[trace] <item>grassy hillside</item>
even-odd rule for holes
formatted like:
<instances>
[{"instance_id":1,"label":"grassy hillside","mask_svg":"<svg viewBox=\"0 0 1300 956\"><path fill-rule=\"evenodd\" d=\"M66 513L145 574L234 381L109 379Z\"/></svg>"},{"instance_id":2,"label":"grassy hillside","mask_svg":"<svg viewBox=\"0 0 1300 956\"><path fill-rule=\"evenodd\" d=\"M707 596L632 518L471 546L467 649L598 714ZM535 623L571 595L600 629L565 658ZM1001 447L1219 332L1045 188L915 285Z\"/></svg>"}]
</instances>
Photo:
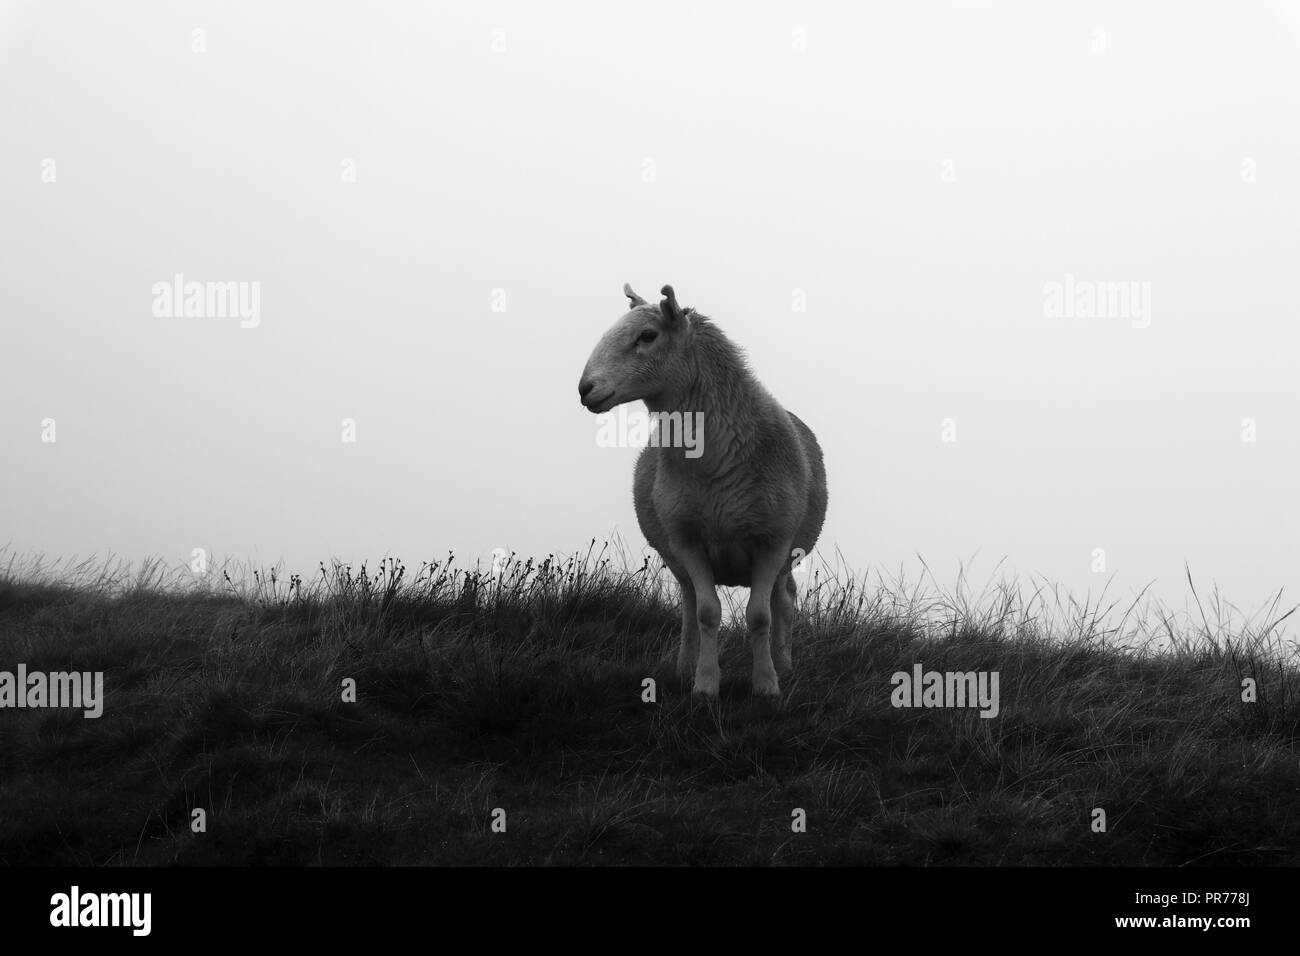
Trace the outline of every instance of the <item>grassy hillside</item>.
<instances>
[{"instance_id":1,"label":"grassy hillside","mask_svg":"<svg viewBox=\"0 0 1300 956\"><path fill-rule=\"evenodd\" d=\"M0 710L0 864L1076 864L1300 864L1300 679L1277 639L1276 617L1228 637L1208 623L1178 634L1166 619L1166 646L1134 644L1131 629L1110 631L1097 607L1070 608L1048 625L1041 605L1003 590L972 601L823 580L809 586L795 627L795 669L777 706L748 697L749 649L735 622L723 630L723 691L718 706L694 704L673 671L678 615L664 576L592 557L507 564L499 578L437 562L412 573L391 560L376 570L324 566L312 582L259 575L253 587L178 588L149 573L128 586L109 579L63 586L13 571L0 576L0 669L104 671L107 703L99 720L66 710ZM893 708L890 676L919 662L928 670L999 672L1002 708L991 720L970 709ZM207 832L189 829L193 808L207 811ZM807 811L807 833L791 832L793 809ZM658 702L642 702L642 681L657 680ZM1257 681L1257 702L1240 700L1245 677ZM344 679L356 680L357 702L341 700ZM506 833L492 832L493 809L505 810ZM1106 833L1089 828L1097 807L1106 811Z\"/></svg>"}]
</instances>

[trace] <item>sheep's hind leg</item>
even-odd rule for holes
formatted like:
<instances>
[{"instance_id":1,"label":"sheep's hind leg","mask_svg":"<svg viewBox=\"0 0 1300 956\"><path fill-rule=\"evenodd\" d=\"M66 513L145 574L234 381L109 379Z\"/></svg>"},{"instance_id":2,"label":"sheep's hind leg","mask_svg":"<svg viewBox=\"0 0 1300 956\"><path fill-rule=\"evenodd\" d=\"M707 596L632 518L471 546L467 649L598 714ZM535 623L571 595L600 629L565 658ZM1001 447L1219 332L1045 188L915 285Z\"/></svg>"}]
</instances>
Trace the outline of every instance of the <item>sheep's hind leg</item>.
<instances>
[{"instance_id":1,"label":"sheep's hind leg","mask_svg":"<svg viewBox=\"0 0 1300 956\"><path fill-rule=\"evenodd\" d=\"M752 686L754 694L762 696L775 696L780 694L778 679L771 652L771 638L774 597L773 592L789 550L783 549L762 555L752 573L750 594L746 612L746 617L753 659Z\"/></svg>"},{"instance_id":2,"label":"sheep's hind leg","mask_svg":"<svg viewBox=\"0 0 1300 956\"><path fill-rule=\"evenodd\" d=\"M682 627L677 658L677 672L683 681L689 679L694 673L699 652L700 632L694 587L689 577L683 574L677 578L680 588L681 600Z\"/></svg>"},{"instance_id":3,"label":"sheep's hind leg","mask_svg":"<svg viewBox=\"0 0 1300 956\"><path fill-rule=\"evenodd\" d=\"M792 673L792 647L793 625L795 610L796 587L792 574L786 572L776 583L773 590L772 611L771 650L776 671L781 677Z\"/></svg>"}]
</instances>

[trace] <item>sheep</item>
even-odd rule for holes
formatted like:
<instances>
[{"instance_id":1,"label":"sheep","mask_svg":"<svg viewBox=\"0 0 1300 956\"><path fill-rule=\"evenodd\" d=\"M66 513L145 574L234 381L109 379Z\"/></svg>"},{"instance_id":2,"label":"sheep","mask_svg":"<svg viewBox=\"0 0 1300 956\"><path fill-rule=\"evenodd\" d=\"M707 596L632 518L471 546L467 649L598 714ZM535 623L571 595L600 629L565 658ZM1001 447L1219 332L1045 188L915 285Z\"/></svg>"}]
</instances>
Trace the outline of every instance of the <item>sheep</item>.
<instances>
[{"instance_id":1,"label":"sheep","mask_svg":"<svg viewBox=\"0 0 1300 956\"><path fill-rule=\"evenodd\" d=\"M598 341L578 382L581 405L600 415L623 403L641 400L662 427L663 415L701 413L703 447L692 457L661 439L642 450L634 472L634 503L640 529L680 584L682 625L677 667L684 680L693 675L693 694L716 701L719 685L718 636L721 614L716 585L750 587L746 618L752 654L752 691L759 696L779 696L778 666L784 675L791 672L791 637L796 589L791 574L795 548L811 554L821 531L828 501L823 453L812 431L795 415L785 410L755 378L740 351L706 315L678 305L672 285L665 285L657 308L623 285L631 307Z\"/></svg>"}]
</instances>

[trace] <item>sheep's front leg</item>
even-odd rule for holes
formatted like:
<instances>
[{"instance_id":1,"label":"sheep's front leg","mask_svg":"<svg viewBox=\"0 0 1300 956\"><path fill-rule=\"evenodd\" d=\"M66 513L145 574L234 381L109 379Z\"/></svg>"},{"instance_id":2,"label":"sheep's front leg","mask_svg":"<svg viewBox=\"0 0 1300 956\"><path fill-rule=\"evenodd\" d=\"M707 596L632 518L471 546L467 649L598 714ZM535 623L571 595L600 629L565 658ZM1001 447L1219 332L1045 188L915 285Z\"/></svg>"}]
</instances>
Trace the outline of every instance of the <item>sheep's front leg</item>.
<instances>
[{"instance_id":1,"label":"sheep's front leg","mask_svg":"<svg viewBox=\"0 0 1300 956\"><path fill-rule=\"evenodd\" d=\"M715 700L719 692L720 674L718 659L718 637L721 615L721 605L717 595L713 571L703 550L693 546L676 545L672 550L689 577L694 596L696 623L698 627L698 654L695 661L693 693ZM683 600L685 606L685 590Z\"/></svg>"},{"instance_id":2,"label":"sheep's front leg","mask_svg":"<svg viewBox=\"0 0 1300 956\"><path fill-rule=\"evenodd\" d=\"M774 586L783 569L788 551L783 549L762 554L753 569L750 592L746 615L753 661L752 678L752 689L757 696L779 696L779 684L771 652L771 642L773 595Z\"/></svg>"}]
</instances>

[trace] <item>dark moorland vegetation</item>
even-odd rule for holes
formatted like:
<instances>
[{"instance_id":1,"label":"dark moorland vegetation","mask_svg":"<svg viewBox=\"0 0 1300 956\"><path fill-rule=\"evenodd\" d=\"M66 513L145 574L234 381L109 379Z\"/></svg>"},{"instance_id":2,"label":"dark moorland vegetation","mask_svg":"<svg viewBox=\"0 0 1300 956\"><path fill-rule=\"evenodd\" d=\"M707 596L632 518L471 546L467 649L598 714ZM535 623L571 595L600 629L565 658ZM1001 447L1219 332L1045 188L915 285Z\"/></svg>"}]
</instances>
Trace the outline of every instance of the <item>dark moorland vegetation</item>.
<instances>
[{"instance_id":1,"label":"dark moorland vegetation","mask_svg":"<svg viewBox=\"0 0 1300 956\"><path fill-rule=\"evenodd\" d=\"M166 583L157 570L69 582L18 570L0 571L0 670L104 671L106 703L99 720L68 710L0 709L0 864L979 864L1300 864L1300 681L1276 611L1229 634L1212 612L1135 629L1132 615L1057 601L1057 614L1003 586L974 600L809 576L795 629L795 668L777 705L750 698L743 615L723 630L723 689L717 706L694 703L674 671L678 617L667 577L589 553L584 558L506 563L497 575L435 561L413 574L391 559L376 568L325 567L310 581L259 573L243 588L218 571L204 588ZM895 709L890 676L919 662L929 671L998 671L1002 706L996 719L981 719L975 709ZM207 832L190 831L195 807L207 812ZM807 831L792 832L794 808L806 810ZM1106 832L1092 831L1094 807L1106 810ZM646 677L657 681L657 702L642 701ZM1255 702L1241 700L1246 677L1257 682ZM495 808L505 810L506 833L492 831ZM356 703L341 699L347 678L356 681Z\"/></svg>"}]
</instances>

